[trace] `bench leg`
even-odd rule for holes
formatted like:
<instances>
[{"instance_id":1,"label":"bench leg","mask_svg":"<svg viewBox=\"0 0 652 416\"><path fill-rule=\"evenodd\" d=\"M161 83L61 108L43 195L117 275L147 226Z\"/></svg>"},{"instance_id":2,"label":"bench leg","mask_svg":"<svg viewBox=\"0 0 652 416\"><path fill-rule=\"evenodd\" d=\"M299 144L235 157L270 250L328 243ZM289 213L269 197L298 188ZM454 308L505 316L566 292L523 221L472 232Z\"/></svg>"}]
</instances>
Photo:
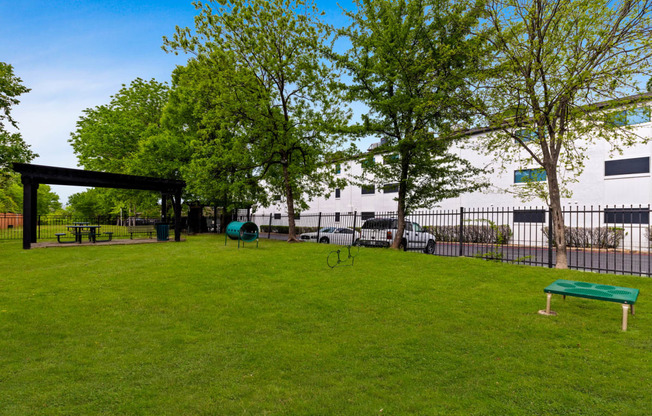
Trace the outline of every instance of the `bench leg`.
<instances>
[{"instance_id":1,"label":"bench leg","mask_svg":"<svg viewBox=\"0 0 652 416\"><path fill-rule=\"evenodd\" d=\"M629 309L630 305L626 304L622 304L623 311L622 326L622 330L625 331L627 330L627 325Z\"/></svg>"},{"instance_id":2,"label":"bench leg","mask_svg":"<svg viewBox=\"0 0 652 416\"><path fill-rule=\"evenodd\" d=\"M551 303L552 293L547 293L546 308L545 310L539 310L538 313L542 315L552 316L556 316L557 314L556 312L551 310Z\"/></svg>"},{"instance_id":3,"label":"bench leg","mask_svg":"<svg viewBox=\"0 0 652 416\"><path fill-rule=\"evenodd\" d=\"M551 310L551 302L552 294L550 293L547 294L546 307L546 313L549 314L550 314Z\"/></svg>"}]
</instances>

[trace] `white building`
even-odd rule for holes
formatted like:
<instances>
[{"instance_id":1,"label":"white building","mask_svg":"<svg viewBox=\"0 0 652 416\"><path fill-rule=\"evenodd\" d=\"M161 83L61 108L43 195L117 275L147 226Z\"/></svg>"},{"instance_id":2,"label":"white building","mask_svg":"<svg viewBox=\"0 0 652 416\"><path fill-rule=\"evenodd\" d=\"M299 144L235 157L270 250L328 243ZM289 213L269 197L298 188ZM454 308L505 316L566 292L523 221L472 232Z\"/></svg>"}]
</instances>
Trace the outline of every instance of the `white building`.
<instances>
[{"instance_id":1,"label":"white building","mask_svg":"<svg viewBox=\"0 0 652 416\"><path fill-rule=\"evenodd\" d=\"M586 155L586 165L577 182L571 184L567 187L572 191L572 198L562 198L562 204L566 207L593 207L642 205L647 207L652 201L652 178L650 174L650 158L652 154L652 142L625 148L622 154L612 154L610 144L602 141L591 146ZM525 169L537 169L537 166L521 166L514 163L505 171L501 172L495 169L490 178L491 187L484 191L464 194L457 198L442 201L429 210L471 208L546 206L546 200L534 199L525 202L513 192L514 188L525 185L520 182ZM350 185L340 189L333 189L330 196L317 198L310 203L310 208L304 213L375 213L396 211L397 204L394 199L397 194L397 187L389 184L383 189ZM652 126L649 107L639 107L635 110L628 111L627 124L636 126L633 133L641 137L652 139ZM468 160L477 167L497 167L493 157L484 156L466 146L455 150L461 157ZM343 163L338 171L342 177L351 177L360 176L362 172L361 162L356 160ZM258 208L256 215L282 214L286 215L285 205L280 201L268 208ZM467 137L466 143L478 142L478 134ZM383 155L375 155L375 163L382 163ZM540 180L546 180L544 174Z\"/></svg>"},{"instance_id":2,"label":"white building","mask_svg":"<svg viewBox=\"0 0 652 416\"><path fill-rule=\"evenodd\" d=\"M568 187L572 193L571 198L562 198L562 205L565 212L565 225L577 228L575 231L619 228L619 248L646 249L650 246L650 206L652 202L652 177L650 173L650 159L652 152L652 141L625 148L621 154L613 154L610 143L599 141L588 148L583 172ZM522 166L513 162L505 171L495 170L490 177L491 187L485 191L464 194L456 198L442 201L435 206L422 210L429 213L411 213L410 218L423 226L442 229L470 223L478 225L508 225L513 233L513 241L534 246L548 246L545 230L550 221L546 201L539 199L524 201L512 190L524 186L521 179L538 166ZM397 209L397 184L388 184L382 188L349 185L341 189L333 189L330 195L312 200L309 209L301 213L296 223L298 227L360 227L363 221L374 216L392 215ZM626 112L626 124L633 128L633 133L644 139L652 139L652 121L650 117L650 100ZM280 201L269 207L258 207L252 219L262 226L288 226L284 201ZM477 167L496 166L494 157L485 156L467 146L461 146L454 151ZM343 177L356 177L362 174L361 160L342 163L337 173ZM486 133L469 134L465 140L466 144L478 143L479 135ZM382 163L383 155L375 155L374 163ZM539 179L545 181L545 173Z\"/></svg>"}]
</instances>

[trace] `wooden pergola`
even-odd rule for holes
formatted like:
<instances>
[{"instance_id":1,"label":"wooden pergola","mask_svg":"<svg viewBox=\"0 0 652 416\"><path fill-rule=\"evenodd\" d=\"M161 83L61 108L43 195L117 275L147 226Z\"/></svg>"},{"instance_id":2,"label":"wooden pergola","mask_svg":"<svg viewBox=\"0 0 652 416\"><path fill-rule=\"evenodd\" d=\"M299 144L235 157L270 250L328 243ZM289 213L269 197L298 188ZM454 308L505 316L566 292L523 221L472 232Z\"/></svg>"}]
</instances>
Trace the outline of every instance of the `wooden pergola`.
<instances>
[{"instance_id":1,"label":"wooden pergola","mask_svg":"<svg viewBox=\"0 0 652 416\"><path fill-rule=\"evenodd\" d=\"M166 202L168 196L173 197L173 203L175 222L175 241L180 241L181 231L181 195L185 185L184 181L120 174L38 165L19 163L13 163L13 170L21 174L21 180L24 188L23 209L23 249L31 249L31 243L35 243L37 239L37 191L40 184L96 187L107 188L130 189L156 191L161 192L162 200L162 218L165 222L167 209Z\"/></svg>"}]
</instances>

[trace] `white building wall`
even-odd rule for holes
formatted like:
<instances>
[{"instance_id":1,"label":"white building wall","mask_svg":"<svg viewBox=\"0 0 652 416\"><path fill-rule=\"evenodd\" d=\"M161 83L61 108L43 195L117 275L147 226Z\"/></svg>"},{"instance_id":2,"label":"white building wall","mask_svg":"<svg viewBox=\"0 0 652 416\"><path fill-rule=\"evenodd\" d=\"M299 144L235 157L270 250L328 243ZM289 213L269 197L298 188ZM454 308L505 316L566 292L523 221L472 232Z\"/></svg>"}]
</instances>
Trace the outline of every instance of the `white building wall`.
<instances>
[{"instance_id":1,"label":"white building wall","mask_svg":"<svg viewBox=\"0 0 652 416\"><path fill-rule=\"evenodd\" d=\"M591 228L615 225L605 224L604 207L638 206L647 207L652 204L652 179L651 172L609 176L605 175L605 161L652 157L652 143L640 144L624 149L622 154L613 154L609 143L601 141L590 146L586 152L585 167L577 182L568 185L573 195L569 198L562 198L562 204L567 213L565 221L567 225ZM523 225L512 222L511 216L491 213L514 208L537 208L547 210L546 201L537 198L525 201L509 190L522 185L514 184L514 170L539 167L534 165L524 167L514 162L501 172L492 157L483 155L468 146L454 150L477 167L493 166L494 171L489 178L492 185L488 190L464 194L456 198L445 200L424 211L457 211L462 208L471 213L469 217L480 222L485 218L497 224L511 224L516 242L535 245L547 244L541 230L548 224ZM296 225L304 227L317 227L317 213L331 216L337 213L342 216L339 225L353 227L353 212L358 214L356 226L360 225L360 214L396 212L396 193L384 193L382 189L376 189L374 194L364 195L359 185L349 185L341 190L338 199L333 188L329 196L317 198L311 202L308 210L302 213ZM254 213L258 225L287 225L285 204L280 202L269 207L260 207ZM619 224L626 232L622 247L633 248L648 244L645 232L649 224ZM340 175L346 179L362 175L362 168L359 160L342 163ZM636 125L635 133L644 138L652 138L652 121ZM414 219L422 225L435 225L436 217ZM375 155L375 163L382 163L382 155ZM595 210L594 214L583 214L584 209ZM468 142L476 141L479 137L468 137ZM441 221L456 221L447 217ZM487 213L477 213L478 210L487 210ZM330 216L327 221L334 222Z\"/></svg>"},{"instance_id":2,"label":"white building wall","mask_svg":"<svg viewBox=\"0 0 652 416\"><path fill-rule=\"evenodd\" d=\"M561 199L564 207L593 207L641 205L646 206L652 203L652 178L650 173L610 176L605 176L605 161L626 159L652 156L652 143L640 144L624 149L622 154L610 154L611 146L606 142L602 141L590 146L587 152L584 171L579 177L577 182L569 185L573 197ZM456 149L460 155L478 167L491 166L495 170L490 176L491 188L483 191L464 194L457 198L444 200L429 209L444 209L506 207L517 207L546 206L546 201L536 198L524 202L516 195L508 190L524 185L514 185L514 171L518 169L537 168L537 166L523 166L513 163L503 172L498 171L498 166L492 158L482 155L470 148ZM314 199L306 213L318 213L389 212L396 211L396 193L385 194L382 189L377 189L373 195L363 195L360 186L349 185L341 190L340 198L336 198L334 188L329 196ZM342 163L341 176L347 178L361 175L362 169L359 161ZM269 207L262 207L257 210L256 215L267 215L275 213L287 214L284 204L279 203ZM635 132L642 137L652 138L652 122L639 124ZM382 155L375 155L375 163L382 163ZM475 141L478 137L470 137L468 141Z\"/></svg>"}]
</instances>

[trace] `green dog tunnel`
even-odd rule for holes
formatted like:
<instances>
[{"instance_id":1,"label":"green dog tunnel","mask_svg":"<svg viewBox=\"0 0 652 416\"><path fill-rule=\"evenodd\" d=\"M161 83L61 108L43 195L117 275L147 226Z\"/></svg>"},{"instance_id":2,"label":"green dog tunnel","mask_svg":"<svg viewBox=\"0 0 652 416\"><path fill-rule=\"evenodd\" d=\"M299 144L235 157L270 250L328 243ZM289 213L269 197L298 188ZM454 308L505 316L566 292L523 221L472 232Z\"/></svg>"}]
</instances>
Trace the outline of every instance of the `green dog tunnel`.
<instances>
[{"instance_id":1,"label":"green dog tunnel","mask_svg":"<svg viewBox=\"0 0 652 416\"><path fill-rule=\"evenodd\" d=\"M245 242L253 242L258 240L259 235L259 231L258 227L255 223L251 222L241 222L235 221L230 223L229 223L226 229L226 237L227 237L233 240L238 240L238 248L240 244L240 241ZM227 241L225 237L225 246Z\"/></svg>"}]
</instances>

